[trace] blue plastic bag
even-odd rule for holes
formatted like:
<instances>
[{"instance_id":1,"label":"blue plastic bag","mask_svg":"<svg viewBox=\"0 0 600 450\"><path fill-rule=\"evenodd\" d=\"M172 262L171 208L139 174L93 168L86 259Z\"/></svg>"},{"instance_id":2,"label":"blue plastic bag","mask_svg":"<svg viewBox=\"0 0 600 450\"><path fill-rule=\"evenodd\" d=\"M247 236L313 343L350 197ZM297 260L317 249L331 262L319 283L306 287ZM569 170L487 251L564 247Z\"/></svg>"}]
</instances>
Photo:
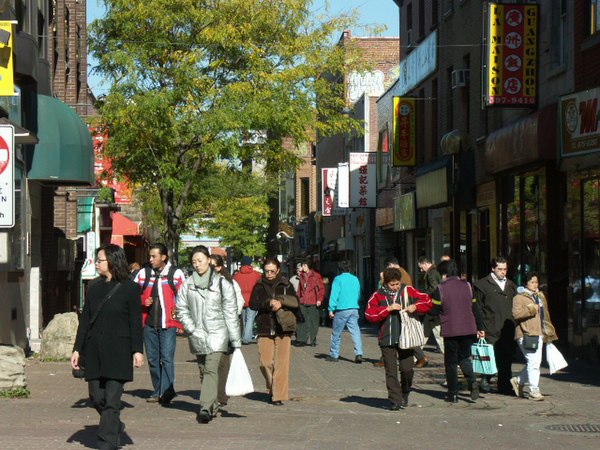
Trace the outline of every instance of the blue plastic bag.
<instances>
[{"instance_id":1,"label":"blue plastic bag","mask_svg":"<svg viewBox=\"0 0 600 450\"><path fill-rule=\"evenodd\" d=\"M471 345L471 351L473 367L473 372L488 375L493 375L497 373L497 369L493 345L486 343L485 339L481 338L477 343Z\"/></svg>"}]
</instances>

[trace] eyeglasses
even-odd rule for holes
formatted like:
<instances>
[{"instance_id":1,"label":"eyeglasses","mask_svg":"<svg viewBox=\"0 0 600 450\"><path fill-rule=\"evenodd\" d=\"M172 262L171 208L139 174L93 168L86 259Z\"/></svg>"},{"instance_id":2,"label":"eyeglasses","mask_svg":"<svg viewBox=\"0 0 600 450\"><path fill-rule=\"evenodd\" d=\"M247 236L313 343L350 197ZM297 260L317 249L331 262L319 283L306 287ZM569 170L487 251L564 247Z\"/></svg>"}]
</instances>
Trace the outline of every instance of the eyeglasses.
<instances>
[{"instance_id":1,"label":"eyeglasses","mask_svg":"<svg viewBox=\"0 0 600 450\"><path fill-rule=\"evenodd\" d=\"M108 260L106 259L101 259L99 258L94 262L99 263L105 262Z\"/></svg>"},{"instance_id":2,"label":"eyeglasses","mask_svg":"<svg viewBox=\"0 0 600 450\"><path fill-rule=\"evenodd\" d=\"M265 270L265 273L277 273L277 270Z\"/></svg>"}]
</instances>

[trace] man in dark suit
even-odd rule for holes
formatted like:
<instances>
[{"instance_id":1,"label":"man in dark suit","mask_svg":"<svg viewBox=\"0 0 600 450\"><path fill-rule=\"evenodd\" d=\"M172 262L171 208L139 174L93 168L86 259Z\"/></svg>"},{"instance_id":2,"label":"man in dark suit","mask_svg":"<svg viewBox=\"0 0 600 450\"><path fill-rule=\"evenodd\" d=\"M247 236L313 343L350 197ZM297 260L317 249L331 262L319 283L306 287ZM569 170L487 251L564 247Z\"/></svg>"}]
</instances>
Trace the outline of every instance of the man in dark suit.
<instances>
[{"instance_id":1,"label":"man in dark suit","mask_svg":"<svg viewBox=\"0 0 600 450\"><path fill-rule=\"evenodd\" d=\"M515 347L514 335L515 326L512 314L512 303L517 287L513 281L507 279L508 261L501 256L491 260L491 273L477 281L474 285L474 295L480 308L487 342L494 345L494 350L498 372L498 390L500 394L512 395L513 391L510 382L512 375L511 365ZM484 392L490 392L489 381L491 377L483 374L480 389Z\"/></svg>"}]
</instances>

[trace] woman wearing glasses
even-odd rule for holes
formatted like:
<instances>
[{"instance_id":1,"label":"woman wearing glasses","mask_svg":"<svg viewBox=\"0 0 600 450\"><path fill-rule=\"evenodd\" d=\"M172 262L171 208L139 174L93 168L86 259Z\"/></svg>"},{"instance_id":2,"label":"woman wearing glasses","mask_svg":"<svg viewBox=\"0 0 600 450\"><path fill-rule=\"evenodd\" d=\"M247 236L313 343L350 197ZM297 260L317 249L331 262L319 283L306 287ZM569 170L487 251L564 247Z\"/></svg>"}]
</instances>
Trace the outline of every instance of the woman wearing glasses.
<instances>
[{"instance_id":1,"label":"woman wearing glasses","mask_svg":"<svg viewBox=\"0 0 600 450\"><path fill-rule=\"evenodd\" d=\"M133 380L133 368L141 367L143 363L142 317L139 286L131 280L124 250L120 247L112 244L99 247L96 251L96 269L99 277L90 284L81 316L71 361L72 368L78 370L85 366L85 379L88 383L90 395L95 408L101 416L98 431L98 449L115 449L119 447L119 436L126 426L120 421L121 399L124 383Z\"/></svg>"},{"instance_id":2,"label":"woman wearing glasses","mask_svg":"<svg viewBox=\"0 0 600 450\"><path fill-rule=\"evenodd\" d=\"M256 322L257 326L259 357L261 371L266 381L266 386L269 391L271 404L279 406L289 399L288 391L289 383L289 371L291 340L292 331L284 332L276 317L276 313L284 306L293 306L284 304L275 297L288 294L295 297L296 293L289 280L281 275L279 261L274 258L266 258L263 264L263 276L254 287L250 299L250 307L257 312ZM297 297L295 308L298 308Z\"/></svg>"}]
</instances>

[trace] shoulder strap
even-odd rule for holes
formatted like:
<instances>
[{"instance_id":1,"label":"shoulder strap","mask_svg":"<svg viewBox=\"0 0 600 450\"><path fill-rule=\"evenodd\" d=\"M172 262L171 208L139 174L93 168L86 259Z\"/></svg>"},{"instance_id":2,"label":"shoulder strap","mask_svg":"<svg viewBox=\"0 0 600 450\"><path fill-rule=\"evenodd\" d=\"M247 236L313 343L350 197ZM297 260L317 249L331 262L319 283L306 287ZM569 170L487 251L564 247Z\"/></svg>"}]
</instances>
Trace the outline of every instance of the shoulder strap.
<instances>
[{"instance_id":1,"label":"shoulder strap","mask_svg":"<svg viewBox=\"0 0 600 450\"><path fill-rule=\"evenodd\" d=\"M145 278L145 279L141 289L142 293L145 291L149 284L150 279L152 274L151 269L151 268L147 266L144 268Z\"/></svg>"},{"instance_id":2,"label":"shoulder strap","mask_svg":"<svg viewBox=\"0 0 600 450\"><path fill-rule=\"evenodd\" d=\"M89 323L90 328L96 320L99 314L99 313L103 307L119 288L121 285L120 281L119 283L111 289L109 293L105 296L95 312Z\"/></svg>"},{"instance_id":3,"label":"shoulder strap","mask_svg":"<svg viewBox=\"0 0 600 450\"><path fill-rule=\"evenodd\" d=\"M407 291L408 285L405 285L402 292L402 305L403 309L405 309L409 306L408 293Z\"/></svg>"},{"instance_id":4,"label":"shoulder strap","mask_svg":"<svg viewBox=\"0 0 600 450\"><path fill-rule=\"evenodd\" d=\"M175 296L176 294L177 296L177 289L175 285L174 278L175 271L177 270L177 267L172 264L171 265L168 272L167 277L168 282Z\"/></svg>"}]
</instances>

